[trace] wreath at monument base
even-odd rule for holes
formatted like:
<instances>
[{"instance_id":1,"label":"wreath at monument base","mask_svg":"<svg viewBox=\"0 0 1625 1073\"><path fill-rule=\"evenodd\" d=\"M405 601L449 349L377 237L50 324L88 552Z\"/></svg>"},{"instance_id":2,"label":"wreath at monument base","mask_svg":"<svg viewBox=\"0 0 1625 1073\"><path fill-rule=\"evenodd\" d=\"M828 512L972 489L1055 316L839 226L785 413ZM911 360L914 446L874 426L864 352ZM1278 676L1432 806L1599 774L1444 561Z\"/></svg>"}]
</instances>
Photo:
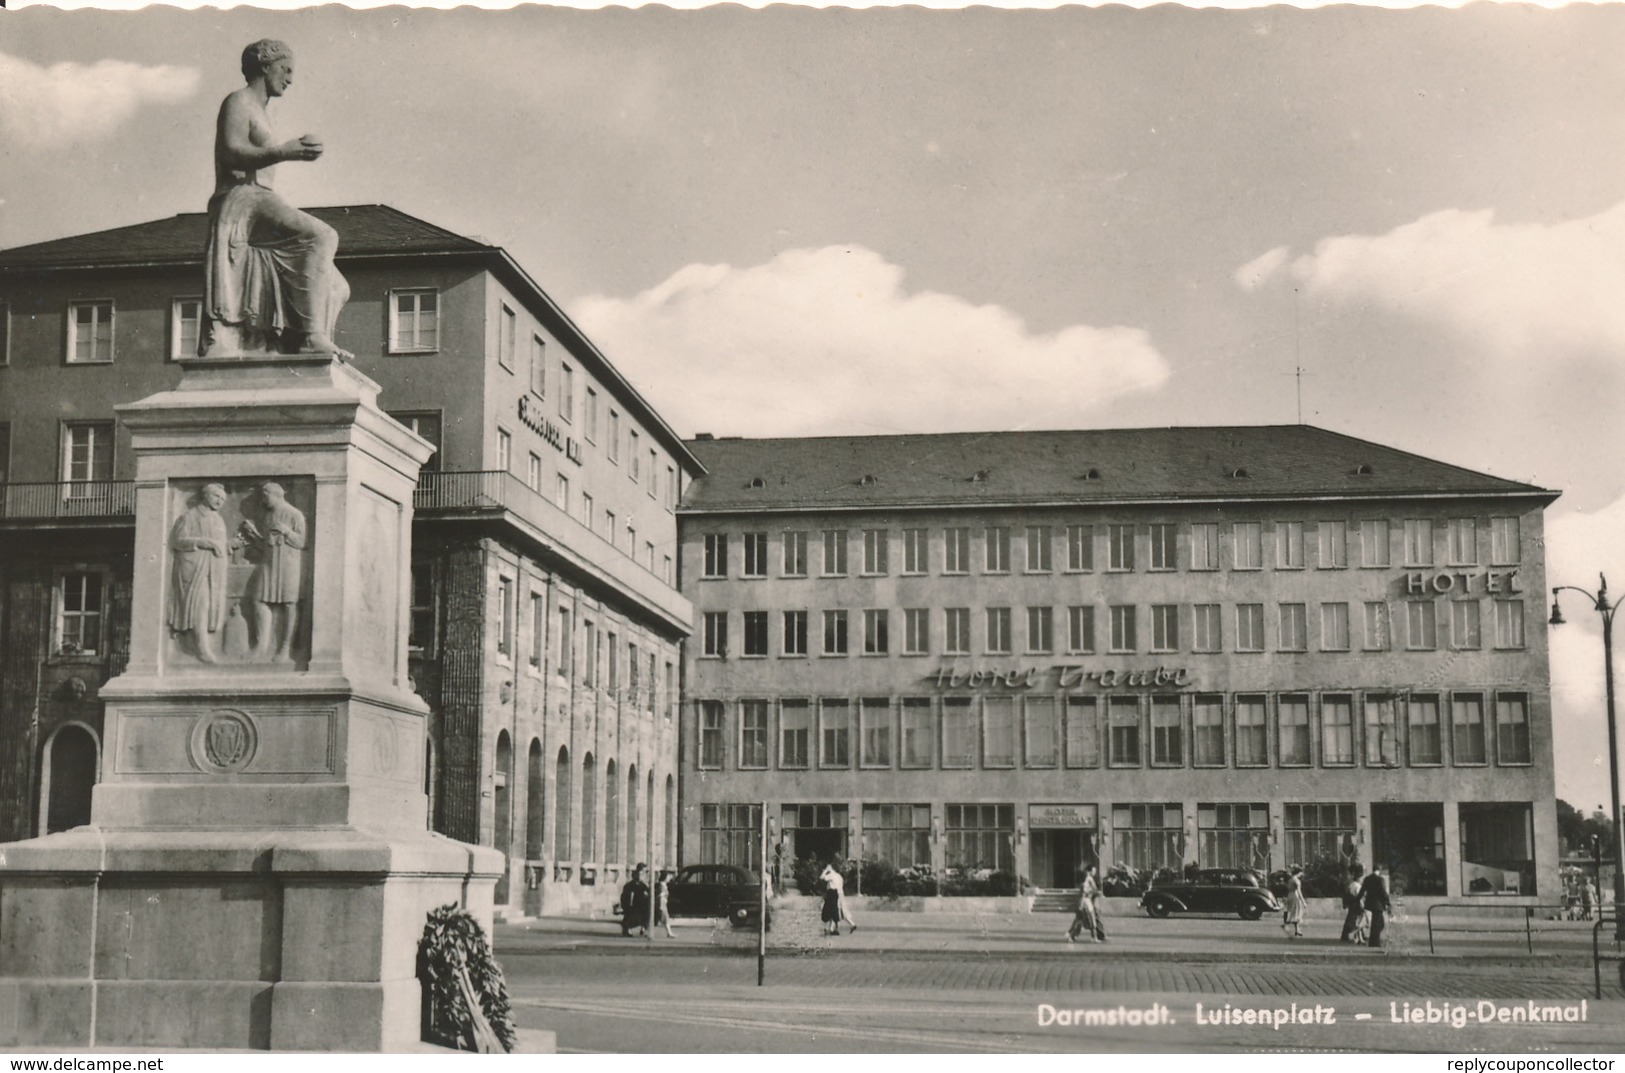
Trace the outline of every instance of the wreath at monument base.
<instances>
[{"instance_id":1,"label":"wreath at monument base","mask_svg":"<svg viewBox=\"0 0 1625 1073\"><path fill-rule=\"evenodd\" d=\"M514 1051L516 1032L503 974L482 927L467 911L452 903L431 910L418 950L417 975L423 986L424 1004L422 1029L423 1040L458 1049L485 1053Z\"/></svg>"}]
</instances>

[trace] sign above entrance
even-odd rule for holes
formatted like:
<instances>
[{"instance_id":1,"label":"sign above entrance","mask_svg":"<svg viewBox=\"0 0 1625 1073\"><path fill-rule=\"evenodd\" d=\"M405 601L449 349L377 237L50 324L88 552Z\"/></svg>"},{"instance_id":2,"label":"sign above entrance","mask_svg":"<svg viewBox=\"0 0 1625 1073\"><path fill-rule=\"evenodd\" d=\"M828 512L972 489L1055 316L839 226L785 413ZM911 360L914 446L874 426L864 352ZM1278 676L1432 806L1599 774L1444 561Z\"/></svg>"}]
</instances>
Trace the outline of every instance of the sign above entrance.
<instances>
[{"instance_id":1,"label":"sign above entrance","mask_svg":"<svg viewBox=\"0 0 1625 1073\"><path fill-rule=\"evenodd\" d=\"M1117 668L1090 669L1080 664L1056 664L1049 667L997 667L964 671L951 667L942 667L929 677L939 689L975 689L984 687L1018 689L1052 688L1062 690L1093 688L1187 688L1195 685L1187 668L1162 667L1129 669Z\"/></svg>"},{"instance_id":2,"label":"sign above entrance","mask_svg":"<svg viewBox=\"0 0 1625 1073\"><path fill-rule=\"evenodd\" d=\"M1097 825L1097 806L1093 804L1030 804L1029 808L1028 829L1073 828L1095 829Z\"/></svg>"}]
</instances>

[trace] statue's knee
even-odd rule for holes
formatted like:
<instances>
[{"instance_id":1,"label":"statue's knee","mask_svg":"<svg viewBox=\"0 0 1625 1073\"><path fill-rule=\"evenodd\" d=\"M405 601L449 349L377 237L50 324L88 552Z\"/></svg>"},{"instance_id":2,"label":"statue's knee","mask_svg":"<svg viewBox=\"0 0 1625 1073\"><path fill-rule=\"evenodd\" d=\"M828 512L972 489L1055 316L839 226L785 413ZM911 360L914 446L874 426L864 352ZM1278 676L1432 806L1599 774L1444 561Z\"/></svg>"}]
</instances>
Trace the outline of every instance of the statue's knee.
<instances>
[{"instance_id":1,"label":"statue's knee","mask_svg":"<svg viewBox=\"0 0 1625 1073\"><path fill-rule=\"evenodd\" d=\"M312 236L317 251L329 258L335 256L338 246L338 235L335 229L320 220L313 220Z\"/></svg>"}]
</instances>

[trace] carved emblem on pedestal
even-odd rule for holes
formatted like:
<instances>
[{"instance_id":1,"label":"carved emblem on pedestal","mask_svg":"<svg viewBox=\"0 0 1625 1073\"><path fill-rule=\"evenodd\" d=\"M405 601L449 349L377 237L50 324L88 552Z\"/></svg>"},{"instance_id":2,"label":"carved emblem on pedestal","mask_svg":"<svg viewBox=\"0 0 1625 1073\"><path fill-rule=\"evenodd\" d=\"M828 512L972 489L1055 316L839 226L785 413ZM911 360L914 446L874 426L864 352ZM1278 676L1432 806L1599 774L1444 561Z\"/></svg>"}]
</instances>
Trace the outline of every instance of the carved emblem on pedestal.
<instances>
[{"instance_id":1,"label":"carved emblem on pedestal","mask_svg":"<svg viewBox=\"0 0 1625 1073\"><path fill-rule=\"evenodd\" d=\"M234 709L218 709L201 716L195 724L191 736L191 755L194 763L204 771L216 774L229 774L243 771L252 760L258 744L258 734L252 718L245 713Z\"/></svg>"}]
</instances>

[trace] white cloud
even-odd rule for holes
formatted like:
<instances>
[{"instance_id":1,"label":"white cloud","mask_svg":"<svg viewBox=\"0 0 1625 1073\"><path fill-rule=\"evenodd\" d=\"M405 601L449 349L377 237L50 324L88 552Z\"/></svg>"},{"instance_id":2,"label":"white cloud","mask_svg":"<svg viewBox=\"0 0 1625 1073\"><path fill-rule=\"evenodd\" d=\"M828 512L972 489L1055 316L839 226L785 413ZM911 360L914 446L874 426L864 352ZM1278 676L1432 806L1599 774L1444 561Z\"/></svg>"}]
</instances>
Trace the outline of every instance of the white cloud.
<instances>
[{"instance_id":1,"label":"white cloud","mask_svg":"<svg viewBox=\"0 0 1625 1073\"><path fill-rule=\"evenodd\" d=\"M201 77L196 69L167 66L148 67L118 60L103 60L91 65L60 63L47 68L0 52L0 136L23 149L60 148L105 137L127 121L145 104L174 104L195 94Z\"/></svg>"},{"instance_id":2,"label":"white cloud","mask_svg":"<svg viewBox=\"0 0 1625 1073\"><path fill-rule=\"evenodd\" d=\"M1244 291L1254 291L1267 282L1285 265L1290 255L1289 247L1282 246L1272 249L1237 269L1232 278Z\"/></svg>"},{"instance_id":3,"label":"white cloud","mask_svg":"<svg viewBox=\"0 0 1625 1073\"><path fill-rule=\"evenodd\" d=\"M1034 333L1009 310L939 293L905 290L903 270L867 248L828 247L785 251L766 264L742 268L726 265L688 265L654 288L626 300L597 294L576 304L577 317L592 338L680 431L746 435L781 435L1077 426L1100 406L1127 393L1158 387L1168 376L1167 364L1142 329L1075 325L1050 333Z\"/></svg>"}]
</instances>

